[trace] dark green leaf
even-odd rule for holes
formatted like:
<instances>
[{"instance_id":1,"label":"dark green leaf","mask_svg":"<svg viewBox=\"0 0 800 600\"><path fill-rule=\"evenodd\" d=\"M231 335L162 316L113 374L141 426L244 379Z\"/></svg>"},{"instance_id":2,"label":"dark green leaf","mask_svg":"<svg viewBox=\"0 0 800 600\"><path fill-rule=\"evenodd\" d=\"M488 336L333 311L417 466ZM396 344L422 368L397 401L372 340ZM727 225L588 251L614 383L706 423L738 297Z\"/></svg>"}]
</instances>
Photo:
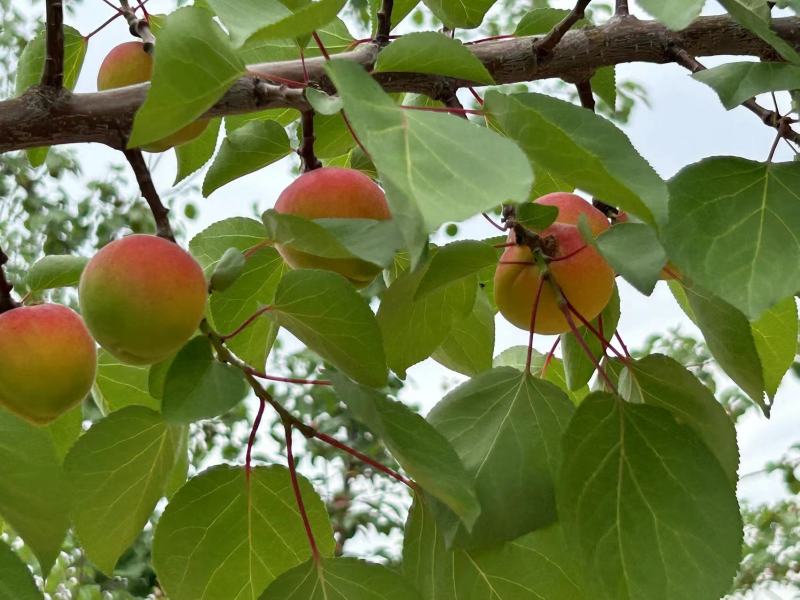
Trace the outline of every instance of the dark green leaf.
<instances>
[{"instance_id":1,"label":"dark green leaf","mask_svg":"<svg viewBox=\"0 0 800 600\"><path fill-rule=\"evenodd\" d=\"M56 288L77 286L84 268L89 260L84 257L65 255L49 255L39 260L30 267L27 276L27 285L31 292L36 292Z\"/></svg>"},{"instance_id":2,"label":"dark green leaf","mask_svg":"<svg viewBox=\"0 0 800 600\"><path fill-rule=\"evenodd\" d=\"M177 174L173 185L177 184L203 167L212 157L215 151L221 122L221 118L215 118L210 120L209 124L200 136L193 140L175 147L177 162Z\"/></svg>"},{"instance_id":3,"label":"dark green leaf","mask_svg":"<svg viewBox=\"0 0 800 600\"><path fill-rule=\"evenodd\" d=\"M614 66L600 68L596 70L590 81L595 94L602 100L614 111L616 108L617 90L616 83L616 72Z\"/></svg>"},{"instance_id":4,"label":"dark green leaf","mask_svg":"<svg viewBox=\"0 0 800 600\"><path fill-rule=\"evenodd\" d=\"M473 376L490 369L492 365L495 341L495 325L494 321L495 313L485 293L478 291L472 312L465 318L456 320L447 338L432 355L436 361L455 371L469 376Z\"/></svg>"},{"instance_id":5,"label":"dark green leaf","mask_svg":"<svg viewBox=\"0 0 800 600\"><path fill-rule=\"evenodd\" d=\"M558 207L549 205L540 204L533 202L528 202L516 206L516 219L518 223L531 230L537 232L541 232L557 220L559 212Z\"/></svg>"},{"instance_id":6,"label":"dark green leaf","mask_svg":"<svg viewBox=\"0 0 800 600\"><path fill-rule=\"evenodd\" d=\"M0 542L0 600L43 600L44 597L37 587L28 566L4 543Z\"/></svg>"},{"instance_id":7,"label":"dark green leaf","mask_svg":"<svg viewBox=\"0 0 800 600\"><path fill-rule=\"evenodd\" d=\"M588 384L574 390L570 390L568 386L563 361L553 355L547 363L547 355L541 353L534 349L532 353L531 372L536 377L542 378L554 384L567 394L573 404L578 405L589 392ZM520 371L524 371L527 360L527 346L515 346L505 350L496 356L493 361L493 367L512 367Z\"/></svg>"},{"instance_id":8,"label":"dark green leaf","mask_svg":"<svg viewBox=\"0 0 800 600\"><path fill-rule=\"evenodd\" d=\"M719 97L724 106L729 110L754 96L765 92L796 89L800 88L800 67L784 63L754 62L733 62L697 72L693 75L695 79L712 87Z\"/></svg>"},{"instance_id":9,"label":"dark green leaf","mask_svg":"<svg viewBox=\"0 0 800 600\"><path fill-rule=\"evenodd\" d=\"M446 245L438 249L433 256L429 265L420 281L414 296L415 300L419 299L436 290L470 276L474 275L484 268L497 263L498 259L498 251L489 244L476 240L461 240Z\"/></svg>"},{"instance_id":10,"label":"dark green leaf","mask_svg":"<svg viewBox=\"0 0 800 600\"><path fill-rule=\"evenodd\" d=\"M210 279L210 286L213 291L224 291L234 284L244 271L247 259L241 250L233 247L226 250L219 262L218 262Z\"/></svg>"},{"instance_id":11,"label":"dark green leaf","mask_svg":"<svg viewBox=\"0 0 800 600\"><path fill-rule=\"evenodd\" d=\"M345 5L346 0L321 0L305 4L289 15L276 22L261 27L253 37L257 41L272 39L280 39L297 38L308 34L330 23L334 20Z\"/></svg>"},{"instance_id":12,"label":"dark green leaf","mask_svg":"<svg viewBox=\"0 0 800 600\"><path fill-rule=\"evenodd\" d=\"M653 291L667 260L666 254L653 228L642 223L620 223L600 234L597 239L597 247L602 255L615 271L642 293L649 296Z\"/></svg>"}]
</instances>

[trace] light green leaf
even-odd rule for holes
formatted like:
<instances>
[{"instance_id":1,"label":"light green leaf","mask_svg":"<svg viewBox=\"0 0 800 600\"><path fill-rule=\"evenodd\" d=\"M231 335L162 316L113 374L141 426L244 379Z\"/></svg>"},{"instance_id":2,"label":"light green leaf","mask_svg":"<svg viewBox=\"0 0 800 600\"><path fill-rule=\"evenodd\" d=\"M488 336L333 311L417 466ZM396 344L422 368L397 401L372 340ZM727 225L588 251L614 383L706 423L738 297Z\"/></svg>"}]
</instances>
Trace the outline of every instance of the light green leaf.
<instances>
[{"instance_id":1,"label":"light green leaf","mask_svg":"<svg viewBox=\"0 0 800 600\"><path fill-rule=\"evenodd\" d=\"M578 405L589 392L588 384L574 390L569 390L563 360L554 356L547 362L547 355L539 352L535 348L532 353L531 372L536 377L542 378L552 383L567 394L574 405ZM493 361L493 367L512 367L520 371L525 369L527 358L527 346L514 346L505 350L496 356Z\"/></svg>"},{"instance_id":2,"label":"light green leaf","mask_svg":"<svg viewBox=\"0 0 800 600\"><path fill-rule=\"evenodd\" d=\"M564 457L558 488L559 514L594 598L612 600L716 600L727 593L738 567L742 540L742 525L735 492L719 463L690 427L678 424L672 414L655 406L631 404L603 393L595 393L583 400L563 439Z\"/></svg>"},{"instance_id":3,"label":"light green leaf","mask_svg":"<svg viewBox=\"0 0 800 600\"><path fill-rule=\"evenodd\" d=\"M733 422L711 391L707 388L690 372L676 361L666 356L654 354L629 364L620 379L620 391L629 402L649 404L670 411L680 423L690 426L715 456L730 480L731 485L735 488L738 477L739 456L735 428Z\"/></svg>"},{"instance_id":4,"label":"light green leaf","mask_svg":"<svg viewBox=\"0 0 800 600\"><path fill-rule=\"evenodd\" d=\"M62 463L67 454L74 443L82 433L83 409L83 405L78 405L61 415L45 427L52 438L57 455Z\"/></svg>"},{"instance_id":5,"label":"light green leaf","mask_svg":"<svg viewBox=\"0 0 800 600\"><path fill-rule=\"evenodd\" d=\"M479 27L483 21L484 17L496 0L423 0L424 4L449 28L471 29Z\"/></svg>"},{"instance_id":6,"label":"light green leaf","mask_svg":"<svg viewBox=\"0 0 800 600\"><path fill-rule=\"evenodd\" d=\"M531 168L521 151L514 143L492 131L452 115L401 109L361 67L347 61L331 61L326 67L343 100L347 114L356 133L372 159L377 169L394 217L402 232L415 265L425 248L427 234L447 222L460 221L504 202L526 201L532 182Z\"/></svg>"},{"instance_id":7,"label":"light green leaf","mask_svg":"<svg viewBox=\"0 0 800 600\"><path fill-rule=\"evenodd\" d=\"M547 526L556 520L554 482L561 460L561 437L575 408L564 393L554 385L511 368L503 367L482 373L448 393L428 415L428 419L452 444L464 463L477 492L482 511L470 535L462 530L457 541L458 545L483 546L513 539L533 530Z\"/></svg>"},{"instance_id":8,"label":"light green leaf","mask_svg":"<svg viewBox=\"0 0 800 600\"><path fill-rule=\"evenodd\" d=\"M169 15L159 35L151 85L146 101L136 114L128 146L138 147L163 138L201 117L228 89L245 71L244 63L235 53L228 39L206 10L192 6L179 9Z\"/></svg>"},{"instance_id":9,"label":"light green leaf","mask_svg":"<svg viewBox=\"0 0 800 600\"><path fill-rule=\"evenodd\" d=\"M199 336L188 343L177 355L170 366L164 384L162 404L162 414L169 423L186 423L218 416L230 410L244 398L248 389L241 371L234 367L220 362L213 357L211 345L207 338Z\"/></svg>"},{"instance_id":10,"label":"light green leaf","mask_svg":"<svg viewBox=\"0 0 800 600\"><path fill-rule=\"evenodd\" d=\"M327 25L334 20L345 5L346 0L320 0L305 4L289 15L280 20L260 28L252 39L257 40L299 38Z\"/></svg>"},{"instance_id":11,"label":"light green leaf","mask_svg":"<svg viewBox=\"0 0 800 600\"><path fill-rule=\"evenodd\" d=\"M443 502L459 516L470 529L481 510L464 467L455 451L448 441L422 417L398 401L391 400L380 392L357 384L338 373L332 373L332 378L337 394L357 419L369 427L386 446L405 471L426 491Z\"/></svg>"},{"instance_id":12,"label":"light green leaf","mask_svg":"<svg viewBox=\"0 0 800 600\"><path fill-rule=\"evenodd\" d=\"M178 428L168 426L159 414L145 407L131 406L114 413L98 422L85 433L72 448L65 461L65 470L73 483L75 494L72 517L82 547L91 561L105 574L111 575L119 558L137 538L148 521L158 501L164 494L169 475L176 463L180 432Z\"/></svg>"},{"instance_id":13,"label":"light green leaf","mask_svg":"<svg viewBox=\"0 0 800 600\"><path fill-rule=\"evenodd\" d=\"M494 321L495 313L485 293L479 290L472 312L465 319L456 319L448 336L431 357L439 363L455 371L469 376L473 376L492 368L492 364L495 341L495 325Z\"/></svg>"},{"instance_id":14,"label":"light green leaf","mask_svg":"<svg viewBox=\"0 0 800 600\"><path fill-rule=\"evenodd\" d=\"M35 292L56 288L77 286L82 272L89 259L84 257L65 255L48 255L34 263L30 268L27 275L27 284L30 291Z\"/></svg>"},{"instance_id":15,"label":"light green leaf","mask_svg":"<svg viewBox=\"0 0 800 600\"><path fill-rule=\"evenodd\" d=\"M666 220L668 196L666 185L645 159L640 156L625 134L604 118L580 107L552 97L534 93L505 95L492 90L486 96L485 110L493 117L507 134L519 143L537 169L542 169L593 195L601 198L632 213L648 223L659 224Z\"/></svg>"},{"instance_id":16,"label":"light green leaf","mask_svg":"<svg viewBox=\"0 0 800 600\"><path fill-rule=\"evenodd\" d=\"M206 198L213 192L233 180L256 171L290 154L292 150L285 129L274 120L260 120L251 122L230 132L222 143L220 150L210 167L203 182L203 194Z\"/></svg>"},{"instance_id":17,"label":"light green leaf","mask_svg":"<svg viewBox=\"0 0 800 600\"><path fill-rule=\"evenodd\" d=\"M649 296L653 291L667 260L666 254L653 228L642 223L619 223L599 235L596 240L596 246L602 255L615 271L642 293Z\"/></svg>"},{"instance_id":18,"label":"light green leaf","mask_svg":"<svg viewBox=\"0 0 800 600\"><path fill-rule=\"evenodd\" d=\"M695 79L710 86L718 95L725 108L729 110L739 105L743 102L759 94L772 91L800 89L800 67L784 63L756 62L733 62L708 69L692 74Z\"/></svg>"},{"instance_id":19,"label":"light green leaf","mask_svg":"<svg viewBox=\"0 0 800 600\"><path fill-rule=\"evenodd\" d=\"M203 167L212 157L216 148L219 131L221 123L221 118L215 118L210 120L209 124L200 136L189 142L175 146L177 161L177 175L172 185L176 185Z\"/></svg>"},{"instance_id":20,"label":"light green leaf","mask_svg":"<svg viewBox=\"0 0 800 600\"><path fill-rule=\"evenodd\" d=\"M763 368L765 390L769 398L774 397L783 378L794 362L797 351L798 327L798 314L796 302L794 297L789 297L764 313L761 318L751 324L756 349L760 358L760 362Z\"/></svg>"},{"instance_id":21,"label":"light green leaf","mask_svg":"<svg viewBox=\"0 0 800 600\"><path fill-rule=\"evenodd\" d=\"M333 272L316 270L295 270L287 273L280 282L272 309L267 314L323 358L360 383L376 387L384 386L387 376L386 360L382 346L380 329L367 302L345 278Z\"/></svg>"},{"instance_id":22,"label":"light green leaf","mask_svg":"<svg viewBox=\"0 0 800 600\"><path fill-rule=\"evenodd\" d=\"M437 32L419 32L407 34L386 47L378 55L374 72L398 72L421 73L445 76L478 83L493 84L494 80L484 65L475 56L472 52L459 41Z\"/></svg>"},{"instance_id":23,"label":"light green leaf","mask_svg":"<svg viewBox=\"0 0 800 600\"><path fill-rule=\"evenodd\" d=\"M519 37L546 34L551 30L569 14L570 10L551 8L536 8L525 13L517 24L514 35Z\"/></svg>"},{"instance_id":24,"label":"light green leaf","mask_svg":"<svg viewBox=\"0 0 800 600\"><path fill-rule=\"evenodd\" d=\"M244 468L221 465L210 469L193 478L172 498L157 526L153 543L153 564L161 584L171 600L225 599L242 600L256 598L276 577L310 558L311 553L292 489L288 470L280 466L254 467L248 480ZM301 491L315 537L322 556L332 556L334 547L333 534L324 504L306 479L300 478Z\"/></svg>"},{"instance_id":25,"label":"light green leaf","mask_svg":"<svg viewBox=\"0 0 800 600\"><path fill-rule=\"evenodd\" d=\"M770 10L766 0L719 0L720 3L738 23L750 30L777 50L780 55L789 62L800 63L800 55L790 43L782 39L771 27L771 21Z\"/></svg>"},{"instance_id":26,"label":"light green leaf","mask_svg":"<svg viewBox=\"0 0 800 600\"><path fill-rule=\"evenodd\" d=\"M353 558L322 559L318 564L311 560L285 573L272 583L258 600L420 600L418 594L393 570L381 565Z\"/></svg>"},{"instance_id":27,"label":"light green leaf","mask_svg":"<svg viewBox=\"0 0 800 600\"><path fill-rule=\"evenodd\" d=\"M314 115L315 153L319 159L335 159L345 154L355 147L356 143L344 120L343 115L339 113L331 115L318 114ZM302 125L297 136L302 136Z\"/></svg>"},{"instance_id":28,"label":"light green leaf","mask_svg":"<svg viewBox=\"0 0 800 600\"><path fill-rule=\"evenodd\" d=\"M232 247L225 252L219 262L216 266L210 280L210 289L214 291L224 291L234 284L241 275L245 267L247 259L241 250Z\"/></svg>"},{"instance_id":29,"label":"light green leaf","mask_svg":"<svg viewBox=\"0 0 800 600\"><path fill-rule=\"evenodd\" d=\"M44 574L49 572L60 550L69 525L68 515L72 500L72 491L69 480L65 475L53 441L47 429L37 427L18 417L0 409L0 513L0 517L14 529L36 556Z\"/></svg>"},{"instance_id":30,"label":"light green leaf","mask_svg":"<svg viewBox=\"0 0 800 600\"><path fill-rule=\"evenodd\" d=\"M211 274L221 258L229 248L236 248L244 252L267 241L263 226L256 220L243 217L235 217L216 222L195 236L189 243L189 249L194 258L201 264L207 276Z\"/></svg>"},{"instance_id":31,"label":"light green leaf","mask_svg":"<svg viewBox=\"0 0 800 600\"><path fill-rule=\"evenodd\" d=\"M538 232L542 231L556 221L559 213L558 207L554 206L541 204L534 202L527 202L518 205L516 208L516 221L520 224L533 231Z\"/></svg>"},{"instance_id":32,"label":"light green leaf","mask_svg":"<svg viewBox=\"0 0 800 600\"><path fill-rule=\"evenodd\" d=\"M705 3L705 0L673 0L669 1L659 0L638 0L639 5L648 13L671 29L677 31L685 28L698 17Z\"/></svg>"},{"instance_id":33,"label":"light green leaf","mask_svg":"<svg viewBox=\"0 0 800 600\"><path fill-rule=\"evenodd\" d=\"M43 600L44 596L38 589L28 566L4 543L0 542L0 600Z\"/></svg>"},{"instance_id":34,"label":"light green leaf","mask_svg":"<svg viewBox=\"0 0 800 600\"><path fill-rule=\"evenodd\" d=\"M609 66L597 69L592 77L590 81L594 93L610 107L613 112L616 108L617 91L616 82L616 75L615 66Z\"/></svg>"},{"instance_id":35,"label":"light green leaf","mask_svg":"<svg viewBox=\"0 0 800 600\"><path fill-rule=\"evenodd\" d=\"M685 168L670 181L670 218L663 237L669 256L679 269L694 282L736 307L751 319L756 319L767 309L795 293L800 287L800 240L796 234L800 229L800 196L796 190L800 189L800 163L765 164L734 157L712 157Z\"/></svg>"},{"instance_id":36,"label":"light green leaf","mask_svg":"<svg viewBox=\"0 0 800 600\"><path fill-rule=\"evenodd\" d=\"M189 441L190 433L189 426L170 426L177 431L177 438L176 460L174 465L168 476L164 490L164 494L167 498L171 498L177 491L181 489L186 482L188 477L190 464Z\"/></svg>"},{"instance_id":37,"label":"light green leaf","mask_svg":"<svg viewBox=\"0 0 800 600\"><path fill-rule=\"evenodd\" d=\"M156 410L160 410L160 402L149 393L149 368L124 364L102 348L98 353L97 372L93 393L96 404L103 414L108 414L127 406L140 405Z\"/></svg>"},{"instance_id":38,"label":"light green leaf","mask_svg":"<svg viewBox=\"0 0 800 600\"><path fill-rule=\"evenodd\" d=\"M476 240L462 240L451 243L439 248L433 256L428 267L418 285L414 298L418 299L432 292L466 277L474 275L484 268L497 263L498 259L498 251L489 244Z\"/></svg>"},{"instance_id":39,"label":"light green leaf","mask_svg":"<svg viewBox=\"0 0 800 600\"><path fill-rule=\"evenodd\" d=\"M305 91L306 98L316 113L324 115L333 115L341 111L342 107L342 100L336 96L330 96L325 92L309 86Z\"/></svg>"},{"instance_id":40,"label":"light green leaf","mask_svg":"<svg viewBox=\"0 0 800 600\"><path fill-rule=\"evenodd\" d=\"M275 0L207 0L208 4L212 8L228 31L234 47L240 47L252 36L266 26L271 25L292 15L292 11L283 4Z\"/></svg>"}]
</instances>

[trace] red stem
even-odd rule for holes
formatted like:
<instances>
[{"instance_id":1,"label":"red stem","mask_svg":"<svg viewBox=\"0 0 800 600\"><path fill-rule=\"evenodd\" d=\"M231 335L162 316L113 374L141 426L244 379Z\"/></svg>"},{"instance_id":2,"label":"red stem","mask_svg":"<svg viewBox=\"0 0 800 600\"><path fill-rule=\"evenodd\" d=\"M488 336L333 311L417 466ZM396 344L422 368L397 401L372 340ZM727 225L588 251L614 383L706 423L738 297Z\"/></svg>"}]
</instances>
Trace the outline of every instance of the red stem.
<instances>
[{"instance_id":1,"label":"red stem","mask_svg":"<svg viewBox=\"0 0 800 600\"><path fill-rule=\"evenodd\" d=\"M232 332L226 335L221 335L220 337L222 341L226 341L234 337L240 333L250 325L258 318L267 312L272 310L272 306L269 306L261 308L252 315L245 320L241 325Z\"/></svg>"},{"instance_id":2,"label":"red stem","mask_svg":"<svg viewBox=\"0 0 800 600\"><path fill-rule=\"evenodd\" d=\"M618 395L619 393L616 387L609 377L605 370L594 355L578 329L567 307L562 307L561 309L570 327L571 331L589 359L591 360L600 376L613 391Z\"/></svg>"},{"instance_id":3,"label":"red stem","mask_svg":"<svg viewBox=\"0 0 800 600\"><path fill-rule=\"evenodd\" d=\"M272 241L265 240L265 241L258 243L244 251L243 254L246 259L251 257L263 248L268 247L272 245Z\"/></svg>"},{"instance_id":4,"label":"red stem","mask_svg":"<svg viewBox=\"0 0 800 600\"><path fill-rule=\"evenodd\" d=\"M526 372L530 374L531 372L531 366L533 351L533 342L536 319L542 291L544 284L544 278L540 278L540 281L534 301L531 315L526 363Z\"/></svg>"},{"instance_id":5,"label":"red stem","mask_svg":"<svg viewBox=\"0 0 800 600\"><path fill-rule=\"evenodd\" d=\"M473 96L480 105L482 106L484 105L484 101L481 97L473 87L468 87L468 89Z\"/></svg>"},{"instance_id":6,"label":"red stem","mask_svg":"<svg viewBox=\"0 0 800 600\"><path fill-rule=\"evenodd\" d=\"M588 247L586 244L578 249L566 255L557 257L549 258L547 259L551 262L557 262L569 259L576 255Z\"/></svg>"},{"instance_id":7,"label":"red stem","mask_svg":"<svg viewBox=\"0 0 800 600\"><path fill-rule=\"evenodd\" d=\"M252 469L252 451L256 438L264 413L266 405L265 400L260 398L260 405L252 427L248 442L246 454L246 477L248 482L249 482Z\"/></svg>"},{"instance_id":8,"label":"red stem","mask_svg":"<svg viewBox=\"0 0 800 600\"><path fill-rule=\"evenodd\" d=\"M367 157L371 157L368 152L358 137L353 128L345 112L342 110L341 114L347 128L352 137L359 147L364 153Z\"/></svg>"},{"instance_id":9,"label":"red stem","mask_svg":"<svg viewBox=\"0 0 800 600\"><path fill-rule=\"evenodd\" d=\"M604 336L603 316L601 312L597 319L598 323L598 329L600 333ZM609 344L603 339L601 343L603 350L603 357L607 359L607 351Z\"/></svg>"},{"instance_id":10,"label":"red stem","mask_svg":"<svg viewBox=\"0 0 800 600\"><path fill-rule=\"evenodd\" d=\"M270 375L247 366L246 371L255 377L262 379L273 381L286 383L301 384L319 385L330 386L334 384L331 381L327 380L313 380L298 378L285 377Z\"/></svg>"},{"instance_id":11,"label":"red stem","mask_svg":"<svg viewBox=\"0 0 800 600\"><path fill-rule=\"evenodd\" d=\"M267 73L264 73L256 71L248 71L248 75L258 78L265 81L283 84L291 88L300 89L307 87L305 83L285 78Z\"/></svg>"},{"instance_id":12,"label":"red stem","mask_svg":"<svg viewBox=\"0 0 800 600\"><path fill-rule=\"evenodd\" d=\"M309 82L309 77L305 60L305 52L302 46L299 50L301 63L303 72L304 80L304 85L307 86Z\"/></svg>"},{"instance_id":13,"label":"red stem","mask_svg":"<svg viewBox=\"0 0 800 600\"><path fill-rule=\"evenodd\" d=\"M143 5L145 4L147 0L137 0L138 4L138 8L142 9L143 19L149 23L149 15L145 6Z\"/></svg>"},{"instance_id":14,"label":"red stem","mask_svg":"<svg viewBox=\"0 0 800 600\"><path fill-rule=\"evenodd\" d=\"M495 248L505 248L518 245L514 242L506 242L508 243L496 244L492 246Z\"/></svg>"},{"instance_id":15,"label":"red stem","mask_svg":"<svg viewBox=\"0 0 800 600\"><path fill-rule=\"evenodd\" d=\"M505 228L493 220L487 213L483 212L482 215L491 225L501 231L505 231Z\"/></svg>"},{"instance_id":16,"label":"red stem","mask_svg":"<svg viewBox=\"0 0 800 600\"><path fill-rule=\"evenodd\" d=\"M517 37L513 34L505 34L503 35L499 35L487 37L472 41L467 42L463 45L472 45L492 41L505 39L509 39Z\"/></svg>"},{"instance_id":17,"label":"red stem","mask_svg":"<svg viewBox=\"0 0 800 600\"><path fill-rule=\"evenodd\" d=\"M554 354L561 340L561 336L558 336L555 341L551 349L546 357L541 370L540 375L541 378L544 378L547 370L554 356Z\"/></svg>"},{"instance_id":18,"label":"red stem","mask_svg":"<svg viewBox=\"0 0 800 600\"><path fill-rule=\"evenodd\" d=\"M116 11L118 12L116 13L122 14L122 13L121 9L114 4L109 0L102 0L103 2Z\"/></svg>"},{"instance_id":19,"label":"red stem","mask_svg":"<svg viewBox=\"0 0 800 600\"><path fill-rule=\"evenodd\" d=\"M291 479L297 506L300 513L315 563L319 563L321 558L308 516L302 496L296 470L296 465L293 453L292 426L290 421L284 419L284 425L286 440L287 456Z\"/></svg>"},{"instance_id":20,"label":"red stem","mask_svg":"<svg viewBox=\"0 0 800 600\"><path fill-rule=\"evenodd\" d=\"M601 343L604 348L606 347L616 354L621 360L626 361L626 357L611 345L609 341L605 339L604 335L600 332L586 319L582 316L568 300L566 300L567 309L577 317L581 322L585 326L594 334Z\"/></svg>"},{"instance_id":21,"label":"red stem","mask_svg":"<svg viewBox=\"0 0 800 600\"><path fill-rule=\"evenodd\" d=\"M326 60L330 60L330 56L322 41L316 31L312 31L312 36L325 59Z\"/></svg>"},{"instance_id":22,"label":"red stem","mask_svg":"<svg viewBox=\"0 0 800 600\"><path fill-rule=\"evenodd\" d=\"M616 338L619 342L624 352L628 359L632 359L632 357L628 350L628 349L618 331L615 331L615 336Z\"/></svg>"},{"instance_id":23,"label":"red stem","mask_svg":"<svg viewBox=\"0 0 800 600\"><path fill-rule=\"evenodd\" d=\"M101 31L111 23L118 18L124 14L119 12L108 19L102 24L97 28L85 36L84 37L85 40L88 40Z\"/></svg>"},{"instance_id":24,"label":"red stem","mask_svg":"<svg viewBox=\"0 0 800 600\"><path fill-rule=\"evenodd\" d=\"M416 485L411 481L392 469L381 464L368 456L324 433L318 431L314 431L313 435L318 439L355 457L363 462L384 473L411 488L416 490Z\"/></svg>"}]
</instances>

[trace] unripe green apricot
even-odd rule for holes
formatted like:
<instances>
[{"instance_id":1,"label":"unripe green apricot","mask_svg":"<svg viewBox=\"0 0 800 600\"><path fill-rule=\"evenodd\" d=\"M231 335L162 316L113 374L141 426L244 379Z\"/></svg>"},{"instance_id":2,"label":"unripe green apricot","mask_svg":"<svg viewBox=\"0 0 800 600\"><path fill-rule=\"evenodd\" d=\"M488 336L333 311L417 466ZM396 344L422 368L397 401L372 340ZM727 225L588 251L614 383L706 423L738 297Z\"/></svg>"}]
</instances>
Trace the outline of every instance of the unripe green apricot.
<instances>
[{"instance_id":1,"label":"unripe green apricot","mask_svg":"<svg viewBox=\"0 0 800 600\"><path fill-rule=\"evenodd\" d=\"M101 346L127 364L151 364L166 359L177 351L194 335L205 311L207 295L207 284L201 267L189 254L175 244L159 237L148 235L132 235L113 242L101 249L86 266L80 281L79 294L81 310L89 330Z\"/></svg>"},{"instance_id":2,"label":"unripe green apricot","mask_svg":"<svg viewBox=\"0 0 800 600\"><path fill-rule=\"evenodd\" d=\"M12 412L36 424L47 424L80 403L89 393L94 382L96 367L96 346L79 315L67 307L55 304L44 304L17 308L0 314L0 405Z\"/></svg>"},{"instance_id":3,"label":"unripe green apricot","mask_svg":"<svg viewBox=\"0 0 800 600\"><path fill-rule=\"evenodd\" d=\"M537 199L537 203L555 206L559 209L558 220L539 234L544 237L554 236L557 246L555 260L549 262L549 270L553 280L573 307L587 320L594 319L607 305L613 293L615 273L594 247L587 245L581 236L577 226L580 215L585 214L595 236L609 228L607 217L579 196L567 193L553 193ZM508 321L526 331L530 328L533 308L542 277L530 247L515 244L505 249L497 268L494 281L495 300L499 310ZM534 332L542 334L560 334L570 330L570 326L560 307L557 294L546 280L543 285L537 311ZM508 242L516 242L513 230L508 237ZM575 322L580 326L580 321L575 316Z\"/></svg>"},{"instance_id":4,"label":"unripe green apricot","mask_svg":"<svg viewBox=\"0 0 800 600\"><path fill-rule=\"evenodd\" d=\"M153 68L153 57L144 50L144 46L141 42L131 41L119 45L112 49L102 63L98 73L97 86L100 91L108 90L150 81ZM210 122L206 119L199 119L174 133L162 139L142 147L143 150L151 152L162 152L174 147L188 142L201 135Z\"/></svg>"},{"instance_id":5,"label":"unripe green apricot","mask_svg":"<svg viewBox=\"0 0 800 600\"><path fill-rule=\"evenodd\" d=\"M342 218L388 220L391 216L384 192L373 180L359 171L353 169L329 167L313 170L303 174L285 189L278 198L275 207L277 212L299 216L309 219ZM349 279L356 287L364 287L374 279L382 269L378 266L357 258L335 259L313 255L277 243L276 248L289 266L296 268L324 269L334 271Z\"/></svg>"}]
</instances>

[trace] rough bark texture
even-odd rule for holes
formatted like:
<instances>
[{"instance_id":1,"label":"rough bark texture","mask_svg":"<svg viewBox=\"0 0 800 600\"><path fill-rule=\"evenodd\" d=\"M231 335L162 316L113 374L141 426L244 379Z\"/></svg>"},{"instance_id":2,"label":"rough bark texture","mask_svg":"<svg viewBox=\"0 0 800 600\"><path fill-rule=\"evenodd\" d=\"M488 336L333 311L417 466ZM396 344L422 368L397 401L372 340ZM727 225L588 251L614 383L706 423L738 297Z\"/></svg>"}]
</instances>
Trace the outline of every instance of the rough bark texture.
<instances>
[{"instance_id":1,"label":"rough bark texture","mask_svg":"<svg viewBox=\"0 0 800 600\"><path fill-rule=\"evenodd\" d=\"M682 32L672 32L656 21L643 21L630 16L613 18L602 26L568 32L551 53L541 57L536 51L537 37L525 37L472 44L467 47L485 64L497 83L512 83L558 77L574 83L584 81L599 67L634 62L666 63L675 61L673 49L679 47L692 56L745 55L775 59L775 52L768 45L727 16L701 17ZM116 148L123 148L136 111L145 99L149 85L142 84L116 90L84 94L49 94L40 88L33 88L21 97L0 102L0 152L45 145L86 142L100 142ZM300 60L250 65L249 70L253 75L241 78L206 115L213 116L251 112L268 108L291 107L302 109L307 107L301 90L265 83L270 76L298 81L304 80ZM411 73L380 73L375 77L386 90L423 93L435 98L472 83L443 77ZM800 18L775 19L772 27L782 37L800 49ZM353 51L337 55L333 59L351 60L369 67L374 63L378 49L375 44L364 44ZM324 73L324 58L306 60L310 80L330 92L331 86Z\"/></svg>"}]
</instances>

